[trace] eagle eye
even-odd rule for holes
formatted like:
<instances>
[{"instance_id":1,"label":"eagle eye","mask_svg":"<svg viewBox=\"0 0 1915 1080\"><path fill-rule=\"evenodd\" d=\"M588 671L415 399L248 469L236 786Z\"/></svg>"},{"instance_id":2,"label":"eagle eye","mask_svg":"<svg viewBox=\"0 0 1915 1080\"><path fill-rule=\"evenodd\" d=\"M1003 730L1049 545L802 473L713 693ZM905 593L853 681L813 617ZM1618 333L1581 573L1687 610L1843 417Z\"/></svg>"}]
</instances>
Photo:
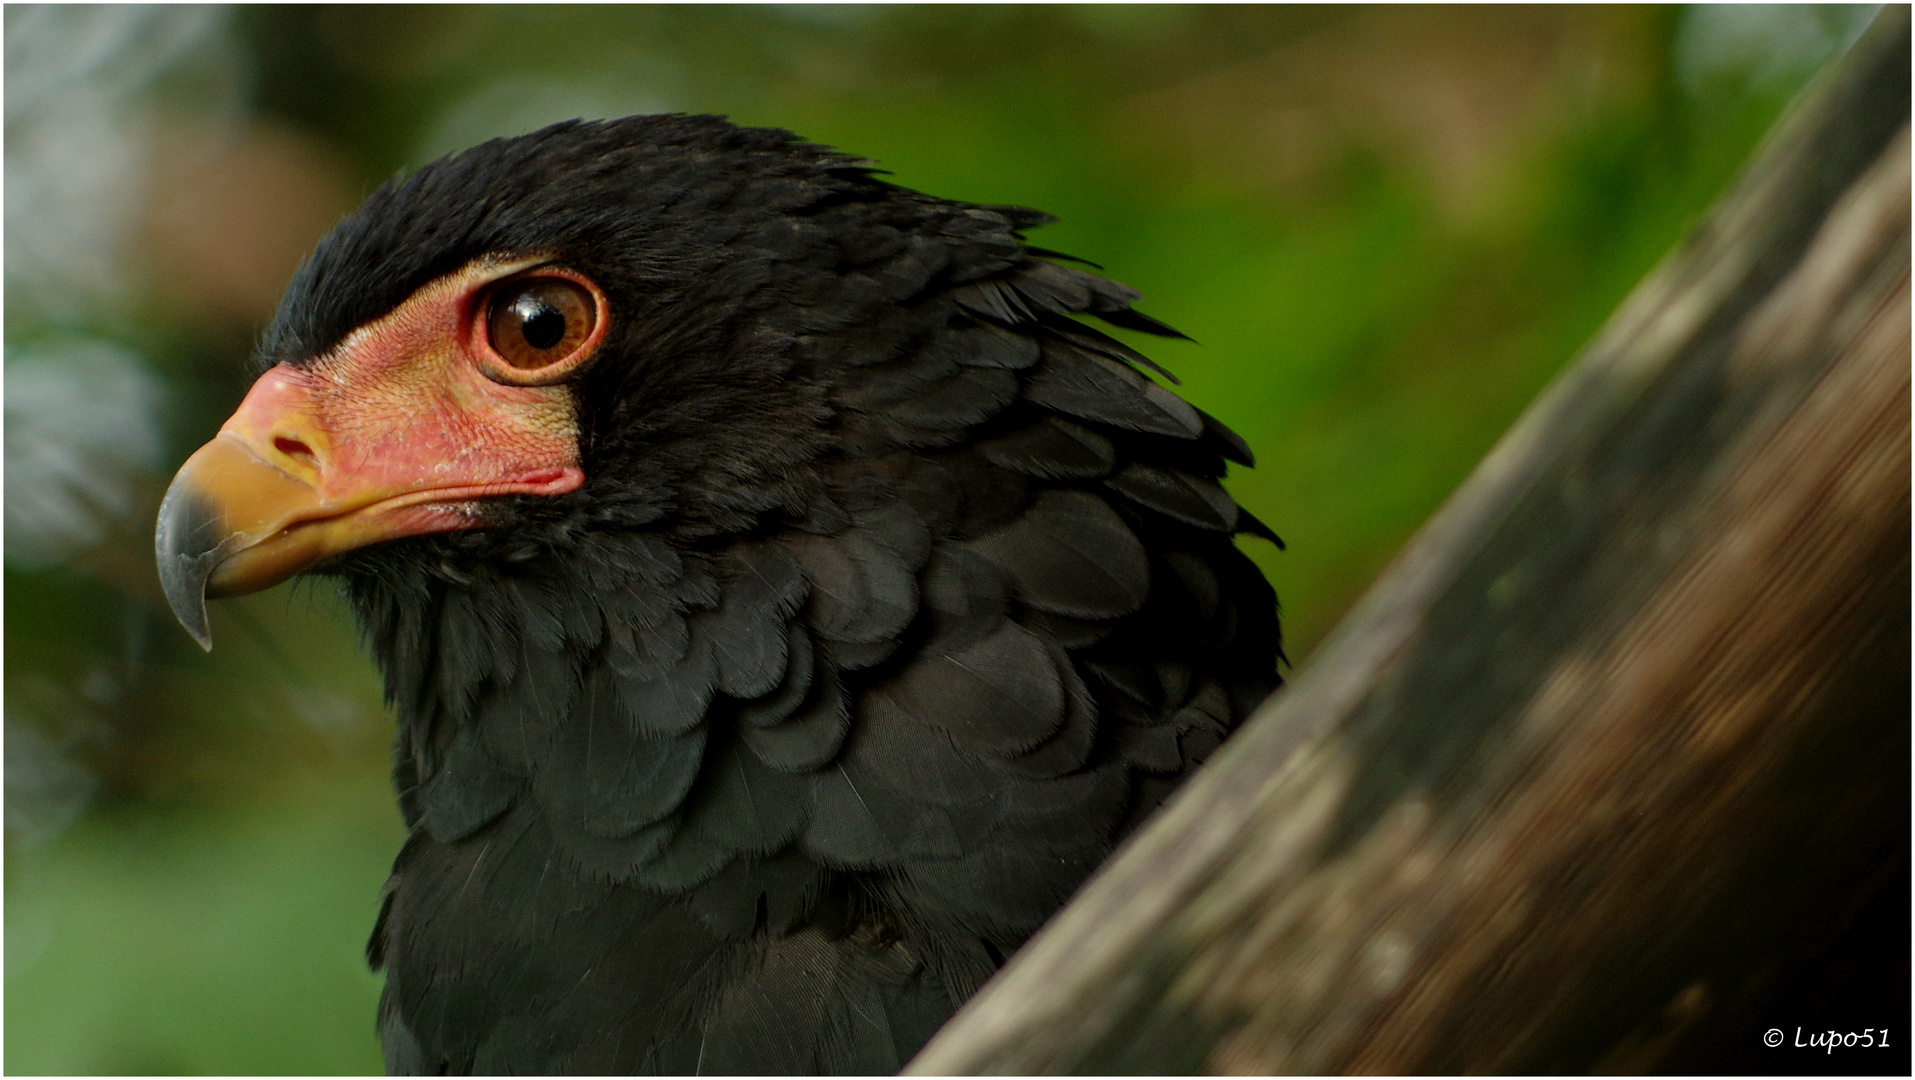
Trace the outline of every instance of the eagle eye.
<instances>
[{"instance_id":1,"label":"eagle eye","mask_svg":"<svg viewBox=\"0 0 1915 1080\"><path fill-rule=\"evenodd\" d=\"M567 277L537 276L509 281L493 294L487 318L487 342L494 353L512 370L502 373L511 376L544 371L569 359L592 335L598 321L598 304L593 292Z\"/></svg>"}]
</instances>

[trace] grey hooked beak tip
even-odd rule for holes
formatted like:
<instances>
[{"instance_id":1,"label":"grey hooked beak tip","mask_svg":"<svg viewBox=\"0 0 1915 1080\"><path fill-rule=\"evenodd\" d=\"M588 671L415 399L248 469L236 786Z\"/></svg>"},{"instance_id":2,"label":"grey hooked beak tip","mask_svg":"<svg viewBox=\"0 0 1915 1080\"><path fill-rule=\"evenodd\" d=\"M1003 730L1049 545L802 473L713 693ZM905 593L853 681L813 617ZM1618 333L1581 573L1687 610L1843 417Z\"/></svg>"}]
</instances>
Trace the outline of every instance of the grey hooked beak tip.
<instances>
[{"instance_id":1,"label":"grey hooked beak tip","mask_svg":"<svg viewBox=\"0 0 1915 1080\"><path fill-rule=\"evenodd\" d=\"M158 517L155 539L156 561L164 593L172 610L182 627L206 650L211 652L212 644L206 604L206 585L214 570L228 553L230 534L223 528L219 513L197 491L188 476L177 476L165 495Z\"/></svg>"}]
</instances>

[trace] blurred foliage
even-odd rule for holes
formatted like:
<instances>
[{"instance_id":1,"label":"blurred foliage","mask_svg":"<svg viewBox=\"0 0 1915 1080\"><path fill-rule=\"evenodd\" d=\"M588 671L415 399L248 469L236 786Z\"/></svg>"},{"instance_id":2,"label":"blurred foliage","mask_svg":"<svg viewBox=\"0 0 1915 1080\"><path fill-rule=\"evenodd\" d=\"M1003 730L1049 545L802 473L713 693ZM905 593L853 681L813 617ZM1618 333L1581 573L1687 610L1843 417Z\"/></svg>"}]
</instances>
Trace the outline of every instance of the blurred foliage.
<instances>
[{"instance_id":1,"label":"blurred foliage","mask_svg":"<svg viewBox=\"0 0 1915 1080\"><path fill-rule=\"evenodd\" d=\"M1060 217L1036 242L1097 261L1147 295L1145 309L1203 342L1146 345L1185 380L1185 394L1245 434L1262 463L1229 479L1235 494L1290 541L1288 553L1250 544L1284 599L1291 655L1300 660L1513 419L1721 189L1790 96L1865 23L1871 8L949 6L609 7L7 7L6 12L6 1069L22 1073L315 1073L377 1071L372 1012L378 985L358 953L400 831L383 778L389 723L348 621L325 586L290 587L214 607L215 654L201 655L165 612L150 563L150 523L167 475L237 402L249 378L248 350L300 255L382 178L473 142L567 118L684 109L785 128L878 160L901 183L950 198L1038 206Z\"/></svg>"}]
</instances>

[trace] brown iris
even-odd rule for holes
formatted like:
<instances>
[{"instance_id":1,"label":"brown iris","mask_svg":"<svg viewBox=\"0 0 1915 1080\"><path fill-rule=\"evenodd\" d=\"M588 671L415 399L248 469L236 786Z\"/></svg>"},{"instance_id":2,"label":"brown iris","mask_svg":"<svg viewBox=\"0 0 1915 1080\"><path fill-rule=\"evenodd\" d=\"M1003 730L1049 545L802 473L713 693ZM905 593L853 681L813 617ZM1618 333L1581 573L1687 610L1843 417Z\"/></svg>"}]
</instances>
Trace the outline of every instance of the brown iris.
<instances>
[{"instance_id":1,"label":"brown iris","mask_svg":"<svg viewBox=\"0 0 1915 1080\"><path fill-rule=\"evenodd\" d=\"M501 359L517 370L529 372L549 367L571 356L591 335L597 320L597 306L593 294L577 283L559 277L534 277L507 283L494 294L488 319L488 342Z\"/></svg>"}]
</instances>

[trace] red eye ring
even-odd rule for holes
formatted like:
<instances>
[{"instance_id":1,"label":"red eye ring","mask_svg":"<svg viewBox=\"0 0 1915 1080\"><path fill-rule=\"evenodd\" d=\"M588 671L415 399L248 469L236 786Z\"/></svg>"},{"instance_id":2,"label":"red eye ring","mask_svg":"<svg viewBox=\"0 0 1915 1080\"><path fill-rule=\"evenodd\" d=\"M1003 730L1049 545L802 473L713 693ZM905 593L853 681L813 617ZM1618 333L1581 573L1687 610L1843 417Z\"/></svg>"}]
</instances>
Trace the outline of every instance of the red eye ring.
<instances>
[{"instance_id":1,"label":"red eye ring","mask_svg":"<svg viewBox=\"0 0 1915 1080\"><path fill-rule=\"evenodd\" d=\"M562 267L546 265L493 282L480 296L472 314L469 335L479 368L486 377L500 384L531 387L552 385L567 380L594 355L609 325L609 307L601 290L586 276Z\"/></svg>"}]
</instances>

